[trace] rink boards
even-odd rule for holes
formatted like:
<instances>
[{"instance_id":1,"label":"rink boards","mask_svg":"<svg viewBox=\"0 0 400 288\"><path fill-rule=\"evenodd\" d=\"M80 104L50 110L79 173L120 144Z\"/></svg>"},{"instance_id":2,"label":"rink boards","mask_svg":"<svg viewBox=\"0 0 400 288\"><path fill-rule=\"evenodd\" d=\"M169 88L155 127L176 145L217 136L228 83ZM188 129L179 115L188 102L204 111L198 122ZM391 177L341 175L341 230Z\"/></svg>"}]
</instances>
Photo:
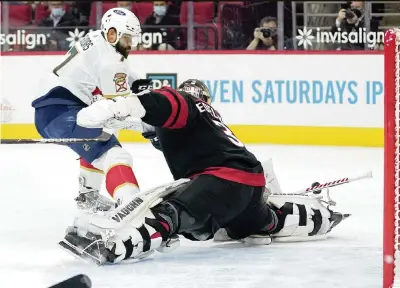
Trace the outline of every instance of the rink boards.
<instances>
[{"instance_id":1,"label":"rink boards","mask_svg":"<svg viewBox=\"0 0 400 288\"><path fill-rule=\"evenodd\" d=\"M281 53L243 53L235 51L215 53L186 52L182 54L175 53L155 54L132 54L129 58L133 71L141 77L149 77L154 79L155 89L167 84L175 88L178 82L191 78L204 80L211 92L214 105L235 134L246 143L299 144L351 146L383 146L383 88L384 68L383 55L379 52L366 54L358 53ZM1 117L1 137L6 139L15 138L39 138L33 124L34 109L30 105L35 96L40 78L53 69L64 57L58 53L48 54L10 54L1 57L0 79ZM123 142L146 142L138 132L122 131L118 138Z\"/></svg>"}]
</instances>

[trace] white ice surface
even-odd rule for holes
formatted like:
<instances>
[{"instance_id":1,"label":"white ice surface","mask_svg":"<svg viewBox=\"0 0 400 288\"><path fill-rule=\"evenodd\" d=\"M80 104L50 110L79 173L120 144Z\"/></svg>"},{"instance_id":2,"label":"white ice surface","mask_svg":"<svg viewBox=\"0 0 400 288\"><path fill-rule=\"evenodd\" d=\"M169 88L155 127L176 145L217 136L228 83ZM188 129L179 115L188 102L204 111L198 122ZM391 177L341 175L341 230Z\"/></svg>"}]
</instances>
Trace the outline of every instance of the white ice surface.
<instances>
[{"instance_id":1,"label":"white ice surface","mask_svg":"<svg viewBox=\"0 0 400 288\"><path fill-rule=\"evenodd\" d=\"M100 267L92 266L77 260L58 247L56 243L63 238L65 228L72 222L75 207L73 199L78 191L78 163L76 155L65 147L49 145L0 145L0 189L1 193L0 250L0 287L19 287L42 288L47 287L76 274L83 273L91 277L94 288L109 287L159 287L227 287L334 288L376 288L382 286L382 232L383 188L383 149L280 146L248 146L261 159L273 158L275 170L284 191L289 192L308 186L315 181L322 182L355 175L372 169L375 178L344 185L332 190L333 198L338 202L337 211L351 213L351 217L334 229L327 241L291 244L276 244L260 247L250 247L237 243L216 244L212 242L195 243L183 240L179 249L169 254L157 254L140 263ZM160 153L148 144L131 144L125 146L134 156L134 169L142 189L172 180Z\"/></svg>"}]
</instances>

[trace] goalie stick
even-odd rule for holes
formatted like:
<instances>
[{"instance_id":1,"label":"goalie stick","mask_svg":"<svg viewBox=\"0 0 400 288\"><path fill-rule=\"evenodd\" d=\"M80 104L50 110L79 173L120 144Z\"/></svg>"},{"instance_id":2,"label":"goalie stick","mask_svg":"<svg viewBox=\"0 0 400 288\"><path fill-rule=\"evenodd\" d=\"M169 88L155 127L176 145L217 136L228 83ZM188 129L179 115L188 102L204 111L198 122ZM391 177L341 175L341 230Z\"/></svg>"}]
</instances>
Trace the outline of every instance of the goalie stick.
<instances>
[{"instance_id":1,"label":"goalie stick","mask_svg":"<svg viewBox=\"0 0 400 288\"><path fill-rule=\"evenodd\" d=\"M332 187L337 186L356 181L368 178L372 178L372 171L367 171L369 172L360 175L356 177L344 178L338 179L334 181L328 182L321 184L309 187L310 188L303 189L296 192L288 193L284 193L287 195L302 195L313 192L317 192L324 189Z\"/></svg>"},{"instance_id":2,"label":"goalie stick","mask_svg":"<svg viewBox=\"0 0 400 288\"><path fill-rule=\"evenodd\" d=\"M64 145L76 143L98 142L105 142L109 140L111 137L113 135L105 132L101 132L103 133L99 136L94 138L54 138L32 139L2 139L0 140L0 144L55 144Z\"/></svg>"}]
</instances>

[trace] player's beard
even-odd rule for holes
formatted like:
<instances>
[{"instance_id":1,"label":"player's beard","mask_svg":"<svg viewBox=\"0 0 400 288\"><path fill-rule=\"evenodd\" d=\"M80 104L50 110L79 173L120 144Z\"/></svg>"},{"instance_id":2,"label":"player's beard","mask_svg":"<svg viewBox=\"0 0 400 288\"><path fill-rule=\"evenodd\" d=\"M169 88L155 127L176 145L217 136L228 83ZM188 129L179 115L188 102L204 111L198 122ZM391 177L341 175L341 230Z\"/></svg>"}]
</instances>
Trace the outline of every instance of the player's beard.
<instances>
[{"instance_id":1,"label":"player's beard","mask_svg":"<svg viewBox=\"0 0 400 288\"><path fill-rule=\"evenodd\" d=\"M131 46L124 47L118 42L115 46L116 50L126 58L127 58L131 49Z\"/></svg>"}]
</instances>

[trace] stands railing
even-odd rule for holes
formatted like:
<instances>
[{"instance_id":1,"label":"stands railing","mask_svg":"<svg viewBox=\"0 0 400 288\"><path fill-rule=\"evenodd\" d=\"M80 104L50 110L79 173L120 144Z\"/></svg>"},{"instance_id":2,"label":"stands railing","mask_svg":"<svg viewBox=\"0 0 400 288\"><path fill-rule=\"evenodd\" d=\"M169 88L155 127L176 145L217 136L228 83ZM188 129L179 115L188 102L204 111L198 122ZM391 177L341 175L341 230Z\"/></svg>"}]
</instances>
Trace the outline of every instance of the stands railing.
<instances>
[{"instance_id":1,"label":"stands railing","mask_svg":"<svg viewBox=\"0 0 400 288\"><path fill-rule=\"evenodd\" d=\"M15 39L17 43L8 43L8 45L2 45L2 51L67 51L76 42L83 38L85 34L98 28L87 26L69 26L53 28L49 27L22 26L17 28L13 27L9 28L7 35L12 36L11 40ZM183 25L179 26L173 25L156 26L152 25L142 25L143 31L140 44L137 49L140 50L168 50L168 47L172 47L173 49L186 50L187 46L187 37L188 25ZM219 45L218 40L218 34L215 26L205 25L198 25L193 25L194 35L193 50L217 50ZM159 32L152 32L152 29L159 29L162 28L168 30L168 33L174 34L173 40L163 40L164 35ZM157 48L163 43L171 46L162 45L163 48Z\"/></svg>"},{"instance_id":2,"label":"stands railing","mask_svg":"<svg viewBox=\"0 0 400 288\"><path fill-rule=\"evenodd\" d=\"M296 16L299 15L303 16L304 22L304 26L315 31L317 28L321 31L326 31L331 29L331 27L334 23L340 9L340 4L349 4L345 1L331 1L327 2L323 1L314 1L310 2L306 1L297 1L294 3L303 3L304 6L303 13L296 13L296 9L292 9L293 18L293 26L296 30L304 28L296 24ZM400 25L400 3L389 1L364 1L363 18L365 24L366 32L371 31L371 19L381 19L384 23L385 19L388 23L385 25L379 25L379 31L383 31L390 28ZM325 12L317 11L310 9L310 5L329 5L330 9L336 9L335 11ZM337 48L337 45L329 46L325 45L321 45L321 43L316 43L311 47L319 50L324 49L333 49ZM383 5L386 7L380 12L373 12L372 8L374 4ZM368 49L367 44L364 49ZM391 18L391 21L386 20Z\"/></svg>"},{"instance_id":3,"label":"stands railing","mask_svg":"<svg viewBox=\"0 0 400 288\"><path fill-rule=\"evenodd\" d=\"M254 30L264 12L266 17L272 12L277 19L277 50L288 49L304 49L298 46L298 40L294 37L298 36L298 30L305 26L309 29L324 31L329 30L334 23L341 5L348 2L342 1L293 1L289 3L282 1L277 2L276 11L265 11L258 10L259 6L271 1L243 1L247 4L242 6L227 4L218 10L219 14L215 23L208 23L200 24L195 22L193 2L189 1L187 5L187 24L175 27L169 26L159 26L155 27L143 25L143 30L154 28L160 28L171 29L179 35L172 45L175 49L187 49L191 50L206 49L245 49L252 39ZM82 26L49 28L33 26L12 26L9 16L9 3L4 1L0 3L2 19L0 19L1 42L1 51L11 51L64 50L68 48L72 38L81 36L80 32L86 32L99 26L102 15L102 2L96 2L96 26ZM367 31L370 31L371 19L379 17L383 18L378 29L383 30L400 25L400 3L388 1L365 1L363 15ZM18 39L18 37L39 42L33 49L28 43L16 45L9 41L5 41L5 37ZM325 45L315 42L311 49L335 49L337 45ZM382 11L372 11L373 5L384 3L385 7ZM17 36L24 32L25 37ZM284 18L291 16L291 20ZM42 43L45 38L47 43ZM53 41L58 41L56 46Z\"/></svg>"}]
</instances>

